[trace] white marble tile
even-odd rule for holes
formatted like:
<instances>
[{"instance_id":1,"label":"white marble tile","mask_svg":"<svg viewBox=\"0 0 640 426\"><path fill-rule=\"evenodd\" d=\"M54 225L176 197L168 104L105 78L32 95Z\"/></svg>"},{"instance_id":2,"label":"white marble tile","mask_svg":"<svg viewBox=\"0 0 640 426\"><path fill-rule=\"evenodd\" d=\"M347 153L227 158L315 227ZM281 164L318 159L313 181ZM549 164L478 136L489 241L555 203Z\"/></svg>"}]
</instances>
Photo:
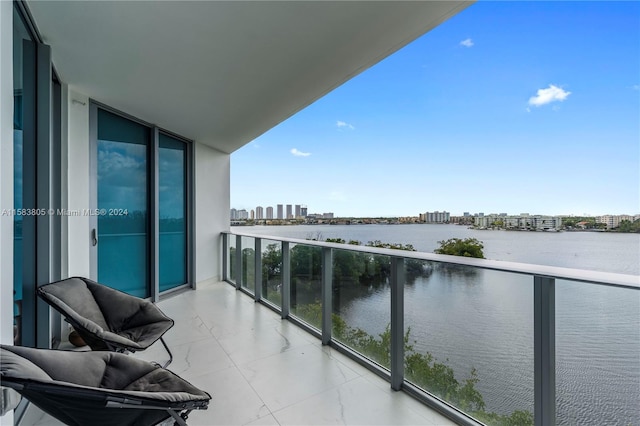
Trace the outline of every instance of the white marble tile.
<instances>
[{"instance_id":1,"label":"white marble tile","mask_svg":"<svg viewBox=\"0 0 640 426\"><path fill-rule=\"evenodd\" d=\"M55 426L64 425L64 423L58 420L42 411L36 406L34 404L30 403L27 407L22 420L21 425L46 426ZM5 425L1 421L2 418L0 418L0 424Z\"/></svg>"},{"instance_id":2,"label":"white marble tile","mask_svg":"<svg viewBox=\"0 0 640 426\"><path fill-rule=\"evenodd\" d=\"M310 341L289 327L283 327L279 323L270 323L262 327L254 328L249 328L239 332L234 335L226 335L218 339L220 344L238 366L246 363L290 350L310 343Z\"/></svg>"},{"instance_id":3,"label":"white marble tile","mask_svg":"<svg viewBox=\"0 0 640 426\"><path fill-rule=\"evenodd\" d=\"M225 306L215 305L206 310L199 311L199 315L207 326L214 337L221 338L234 336L241 332L252 330L265 330L279 324L280 320L277 314L265 307L255 303L249 296L239 293L232 293L235 300L231 300Z\"/></svg>"},{"instance_id":4,"label":"white marble tile","mask_svg":"<svg viewBox=\"0 0 640 426\"><path fill-rule=\"evenodd\" d=\"M170 348L186 343L213 338L208 328L199 316L193 313L191 315L174 318L175 323L173 327L164 335L164 339Z\"/></svg>"},{"instance_id":5,"label":"white marble tile","mask_svg":"<svg viewBox=\"0 0 640 426\"><path fill-rule=\"evenodd\" d=\"M243 426L280 426L279 424L273 415L267 415L249 423L247 423Z\"/></svg>"},{"instance_id":6,"label":"white marble tile","mask_svg":"<svg viewBox=\"0 0 640 426\"><path fill-rule=\"evenodd\" d=\"M239 366L240 371L272 411L277 410L297 402L358 377L354 371L330 358L320 348L320 343L303 346Z\"/></svg>"},{"instance_id":7,"label":"white marble tile","mask_svg":"<svg viewBox=\"0 0 640 426\"><path fill-rule=\"evenodd\" d=\"M166 368L188 380L195 376L202 375L232 367L234 364L225 351L215 339L209 338L176 346L170 347L174 357L172 363ZM148 350L134 354L138 358L150 361L155 361L161 364L168 359L168 355L161 345L154 345L152 351Z\"/></svg>"},{"instance_id":8,"label":"white marble tile","mask_svg":"<svg viewBox=\"0 0 640 426\"><path fill-rule=\"evenodd\" d=\"M411 398L406 395L389 390L385 392L379 388L363 378L359 378L313 396L299 403L295 404L273 413L277 421L282 425L334 425L338 424L353 425L431 425L435 424L431 419L415 409L412 404ZM443 424L453 424L443 419ZM431 411L424 407L425 412Z\"/></svg>"},{"instance_id":9,"label":"white marble tile","mask_svg":"<svg viewBox=\"0 0 640 426\"><path fill-rule=\"evenodd\" d=\"M240 373L236 367L231 368L192 378L190 382L201 389L205 390L211 394L212 399L207 410L196 410L191 413L188 423L192 426L201 425L242 425L272 414L265 404Z\"/></svg>"}]
</instances>

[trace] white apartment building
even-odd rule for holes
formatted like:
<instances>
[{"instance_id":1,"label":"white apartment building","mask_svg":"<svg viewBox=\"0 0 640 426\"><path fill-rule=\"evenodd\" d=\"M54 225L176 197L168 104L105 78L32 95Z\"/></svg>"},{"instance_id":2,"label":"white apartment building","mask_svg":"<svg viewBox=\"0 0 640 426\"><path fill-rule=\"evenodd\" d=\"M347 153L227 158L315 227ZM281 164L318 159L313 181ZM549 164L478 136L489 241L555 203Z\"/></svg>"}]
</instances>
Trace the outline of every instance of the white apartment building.
<instances>
[{"instance_id":1,"label":"white apartment building","mask_svg":"<svg viewBox=\"0 0 640 426\"><path fill-rule=\"evenodd\" d=\"M640 218L640 215L630 216L632 215L604 215L595 217L596 223L605 223L608 229L617 228L622 221L628 221L633 222L639 218Z\"/></svg>"},{"instance_id":2,"label":"white apartment building","mask_svg":"<svg viewBox=\"0 0 640 426\"><path fill-rule=\"evenodd\" d=\"M427 223L446 223L450 221L450 213L446 211L435 211L433 212L426 212L424 215L424 221Z\"/></svg>"},{"instance_id":3,"label":"white apartment building","mask_svg":"<svg viewBox=\"0 0 640 426\"><path fill-rule=\"evenodd\" d=\"M474 223L476 227L488 228L494 226L495 222L502 223L502 228L511 229L531 229L543 231L559 229L562 224L561 217L540 215L530 215L526 214L515 216L505 216L502 214L491 214L484 216L478 216L474 218Z\"/></svg>"}]
</instances>

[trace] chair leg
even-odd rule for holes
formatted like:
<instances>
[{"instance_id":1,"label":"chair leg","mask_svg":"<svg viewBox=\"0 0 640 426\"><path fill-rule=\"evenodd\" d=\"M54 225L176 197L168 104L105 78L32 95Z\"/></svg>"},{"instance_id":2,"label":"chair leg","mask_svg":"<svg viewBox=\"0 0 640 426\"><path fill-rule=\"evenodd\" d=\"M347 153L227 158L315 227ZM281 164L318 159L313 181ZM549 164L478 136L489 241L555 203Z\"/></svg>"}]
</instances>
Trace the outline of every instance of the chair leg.
<instances>
[{"instance_id":1,"label":"chair leg","mask_svg":"<svg viewBox=\"0 0 640 426\"><path fill-rule=\"evenodd\" d=\"M171 409L167 409L168 412L175 421L174 426L188 426L186 422L186 420L188 416L188 413L192 410L190 410L186 412L181 415L177 412Z\"/></svg>"},{"instance_id":2,"label":"chair leg","mask_svg":"<svg viewBox=\"0 0 640 426\"><path fill-rule=\"evenodd\" d=\"M169 359L163 366L162 364L162 368L166 368L173 360L173 356L168 346L162 337L161 336L160 340L169 355Z\"/></svg>"}]
</instances>

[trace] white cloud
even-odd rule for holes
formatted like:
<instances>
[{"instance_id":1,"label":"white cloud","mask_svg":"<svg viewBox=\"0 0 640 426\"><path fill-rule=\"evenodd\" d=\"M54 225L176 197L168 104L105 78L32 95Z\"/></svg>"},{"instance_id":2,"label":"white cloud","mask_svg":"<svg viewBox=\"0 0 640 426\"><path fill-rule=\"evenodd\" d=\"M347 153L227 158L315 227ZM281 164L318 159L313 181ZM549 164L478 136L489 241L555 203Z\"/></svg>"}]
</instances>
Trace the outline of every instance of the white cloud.
<instances>
[{"instance_id":1,"label":"white cloud","mask_svg":"<svg viewBox=\"0 0 640 426\"><path fill-rule=\"evenodd\" d=\"M292 155L299 157L307 157L311 155L311 153L299 151L298 149L294 148L293 147L290 151Z\"/></svg>"},{"instance_id":2,"label":"white cloud","mask_svg":"<svg viewBox=\"0 0 640 426\"><path fill-rule=\"evenodd\" d=\"M336 123L336 126L341 129L344 128L351 130L354 130L355 128L354 126L350 124L343 121L338 120Z\"/></svg>"},{"instance_id":3,"label":"white cloud","mask_svg":"<svg viewBox=\"0 0 640 426\"><path fill-rule=\"evenodd\" d=\"M636 84L637 85L633 85L631 88L631 89L636 91L640 91L640 85Z\"/></svg>"},{"instance_id":4,"label":"white cloud","mask_svg":"<svg viewBox=\"0 0 640 426\"><path fill-rule=\"evenodd\" d=\"M554 85L550 84L548 88L538 90L536 96L531 97L528 102L528 104L534 106L539 107L553 102L566 100L571 93L560 88Z\"/></svg>"},{"instance_id":5,"label":"white cloud","mask_svg":"<svg viewBox=\"0 0 640 426\"><path fill-rule=\"evenodd\" d=\"M471 38L468 38L458 43L462 46L469 48L473 46L474 44L474 43Z\"/></svg>"}]
</instances>

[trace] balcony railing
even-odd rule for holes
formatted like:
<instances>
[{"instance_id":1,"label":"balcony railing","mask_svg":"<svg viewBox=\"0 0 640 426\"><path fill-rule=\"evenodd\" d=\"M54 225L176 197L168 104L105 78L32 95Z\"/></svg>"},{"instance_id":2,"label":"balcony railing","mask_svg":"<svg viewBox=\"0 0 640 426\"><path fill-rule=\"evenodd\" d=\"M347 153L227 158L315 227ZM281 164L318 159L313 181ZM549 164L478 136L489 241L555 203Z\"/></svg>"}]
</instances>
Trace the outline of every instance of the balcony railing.
<instances>
[{"instance_id":1,"label":"balcony railing","mask_svg":"<svg viewBox=\"0 0 640 426\"><path fill-rule=\"evenodd\" d=\"M612 409L622 413L622 424L639 417L634 401L640 392L638 319L640 315L640 279L636 276L452 256L241 233L223 233L223 278L237 288L280 313L282 318L295 323L389 381L392 389L405 391L460 424L495 423L511 414L511 421L548 425L572 421L571 404L565 394L573 392L564 377L556 385L557 355L561 358L562 370L581 370L581 358L597 352L596 368L601 376L612 362L601 354L611 350L608 342L593 341L589 325L598 320L591 303L603 303L603 295L613 300L599 313L612 320L603 333L620 335L614 343L624 346L614 361L619 389L606 389L611 394L630 394ZM484 393L491 394L491 404L500 414L485 408ZM596 417L606 418L602 408L591 404ZM597 291L580 298L572 297L585 289ZM584 411L589 402L580 401L576 410ZM559 422L557 407L567 412ZM504 361L514 357L520 359L518 363ZM486 366L482 371L476 369L477 363ZM624 310L628 316L615 317ZM484 287L486 291L479 291L480 282Z\"/></svg>"}]
</instances>

